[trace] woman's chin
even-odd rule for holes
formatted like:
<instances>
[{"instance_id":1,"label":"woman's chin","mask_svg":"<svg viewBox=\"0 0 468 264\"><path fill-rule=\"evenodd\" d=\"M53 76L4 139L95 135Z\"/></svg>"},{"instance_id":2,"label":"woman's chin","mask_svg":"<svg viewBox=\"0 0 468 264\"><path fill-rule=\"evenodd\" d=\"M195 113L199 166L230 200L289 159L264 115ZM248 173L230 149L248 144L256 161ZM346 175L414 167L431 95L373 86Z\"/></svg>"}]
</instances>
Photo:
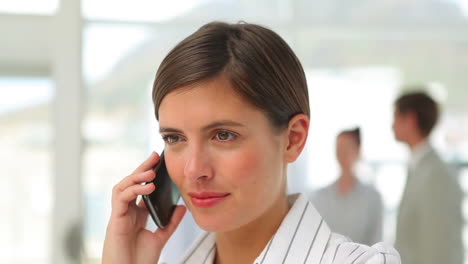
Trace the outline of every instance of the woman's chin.
<instances>
[{"instance_id":1,"label":"woman's chin","mask_svg":"<svg viewBox=\"0 0 468 264\"><path fill-rule=\"evenodd\" d=\"M221 232L226 231L227 227L226 222L224 221L211 216L205 216L207 217L199 216L194 216L194 218L198 226L202 229L208 232Z\"/></svg>"}]
</instances>

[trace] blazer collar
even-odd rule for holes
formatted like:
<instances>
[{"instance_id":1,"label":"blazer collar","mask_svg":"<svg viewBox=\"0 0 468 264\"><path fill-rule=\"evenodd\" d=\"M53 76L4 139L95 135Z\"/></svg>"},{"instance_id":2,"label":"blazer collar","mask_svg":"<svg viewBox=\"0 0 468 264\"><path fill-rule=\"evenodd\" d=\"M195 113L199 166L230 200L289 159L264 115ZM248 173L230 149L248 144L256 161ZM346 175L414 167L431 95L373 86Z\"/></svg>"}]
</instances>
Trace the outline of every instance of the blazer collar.
<instances>
[{"instance_id":1,"label":"blazer collar","mask_svg":"<svg viewBox=\"0 0 468 264\"><path fill-rule=\"evenodd\" d=\"M283 263L320 263L322 257L329 239L331 235L331 231L318 212L303 194L294 194L287 197L289 201L293 205L281 224L279 228L275 234L262 252L253 263L257 264L268 263L277 263L279 259Z\"/></svg>"}]
</instances>

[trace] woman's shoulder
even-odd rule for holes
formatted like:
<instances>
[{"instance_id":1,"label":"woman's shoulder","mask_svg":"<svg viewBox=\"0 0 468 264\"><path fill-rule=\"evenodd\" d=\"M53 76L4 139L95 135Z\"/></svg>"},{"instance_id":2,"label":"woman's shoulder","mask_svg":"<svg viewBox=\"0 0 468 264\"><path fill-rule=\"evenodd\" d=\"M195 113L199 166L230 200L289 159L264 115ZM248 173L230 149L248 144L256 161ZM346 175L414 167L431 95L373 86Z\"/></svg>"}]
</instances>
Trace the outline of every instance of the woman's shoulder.
<instances>
[{"instance_id":1,"label":"woman's shoulder","mask_svg":"<svg viewBox=\"0 0 468 264\"><path fill-rule=\"evenodd\" d=\"M353 242L344 236L333 233L327 246L324 253L322 264L354 263L355 264L399 264L401 263L399 254L392 246L386 243L382 242L369 246Z\"/></svg>"}]
</instances>

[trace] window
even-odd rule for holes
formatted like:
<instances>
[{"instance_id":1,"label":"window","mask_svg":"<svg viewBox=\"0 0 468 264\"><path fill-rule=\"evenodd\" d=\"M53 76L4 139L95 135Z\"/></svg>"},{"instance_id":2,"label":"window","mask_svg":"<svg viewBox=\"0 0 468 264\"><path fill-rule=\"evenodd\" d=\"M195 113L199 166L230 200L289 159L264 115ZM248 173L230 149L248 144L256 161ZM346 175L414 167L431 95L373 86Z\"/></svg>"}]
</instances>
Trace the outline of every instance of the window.
<instances>
[{"instance_id":1,"label":"window","mask_svg":"<svg viewBox=\"0 0 468 264\"><path fill-rule=\"evenodd\" d=\"M19 14L34 14L47 15L54 14L57 10L59 6L59 0L23 0L7 1L5 0L0 2L0 12Z\"/></svg>"},{"instance_id":2,"label":"window","mask_svg":"<svg viewBox=\"0 0 468 264\"><path fill-rule=\"evenodd\" d=\"M0 146L0 159L2 163L0 170L0 204L3 212L0 221L0 263L34 263L43 264L50 263L52 216L53 197L51 141L52 141L51 106L54 95L54 87L50 79L44 78L10 78L0 77Z\"/></svg>"},{"instance_id":3,"label":"window","mask_svg":"<svg viewBox=\"0 0 468 264\"><path fill-rule=\"evenodd\" d=\"M141 22L152 22L165 23L169 21L186 22L207 22L215 20L231 20L233 21L246 20L250 22L268 20L274 23L291 18L291 3L288 1L277 0L273 1L269 0L259 0L254 3L247 1L223 0L186 0L174 1L154 0L124 1L100 0L83 0L82 5L82 10L84 17L90 20L138 21Z\"/></svg>"}]
</instances>

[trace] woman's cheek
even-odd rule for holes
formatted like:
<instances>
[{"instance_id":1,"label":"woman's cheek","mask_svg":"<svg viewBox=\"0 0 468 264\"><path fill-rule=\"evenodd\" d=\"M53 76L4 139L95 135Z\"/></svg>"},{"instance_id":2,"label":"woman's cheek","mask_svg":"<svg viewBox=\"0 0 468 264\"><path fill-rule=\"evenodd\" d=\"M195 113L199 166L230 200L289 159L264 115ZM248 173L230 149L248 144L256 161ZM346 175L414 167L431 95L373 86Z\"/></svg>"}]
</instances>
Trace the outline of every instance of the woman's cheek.
<instances>
[{"instance_id":1,"label":"woman's cheek","mask_svg":"<svg viewBox=\"0 0 468 264\"><path fill-rule=\"evenodd\" d=\"M166 167L170 176L172 180L180 190L183 185L183 180L184 176L183 173L184 167L184 163L182 159L176 155L171 155L167 153L166 152L166 157L165 161L166 163Z\"/></svg>"},{"instance_id":2,"label":"woman's cheek","mask_svg":"<svg viewBox=\"0 0 468 264\"><path fill-rule=\"evenodd\" d=\"M261 159L261 153L259 153L253 149L247 149L236 153L229 158L229 160L225 160L224 165L217 168L222 168L226 173L221 173L225 175L229 175L237 180L236 182L252 181L256 181L260 175L258 175L261 171L262 164Z\"/></svg>"}]
</instances>

